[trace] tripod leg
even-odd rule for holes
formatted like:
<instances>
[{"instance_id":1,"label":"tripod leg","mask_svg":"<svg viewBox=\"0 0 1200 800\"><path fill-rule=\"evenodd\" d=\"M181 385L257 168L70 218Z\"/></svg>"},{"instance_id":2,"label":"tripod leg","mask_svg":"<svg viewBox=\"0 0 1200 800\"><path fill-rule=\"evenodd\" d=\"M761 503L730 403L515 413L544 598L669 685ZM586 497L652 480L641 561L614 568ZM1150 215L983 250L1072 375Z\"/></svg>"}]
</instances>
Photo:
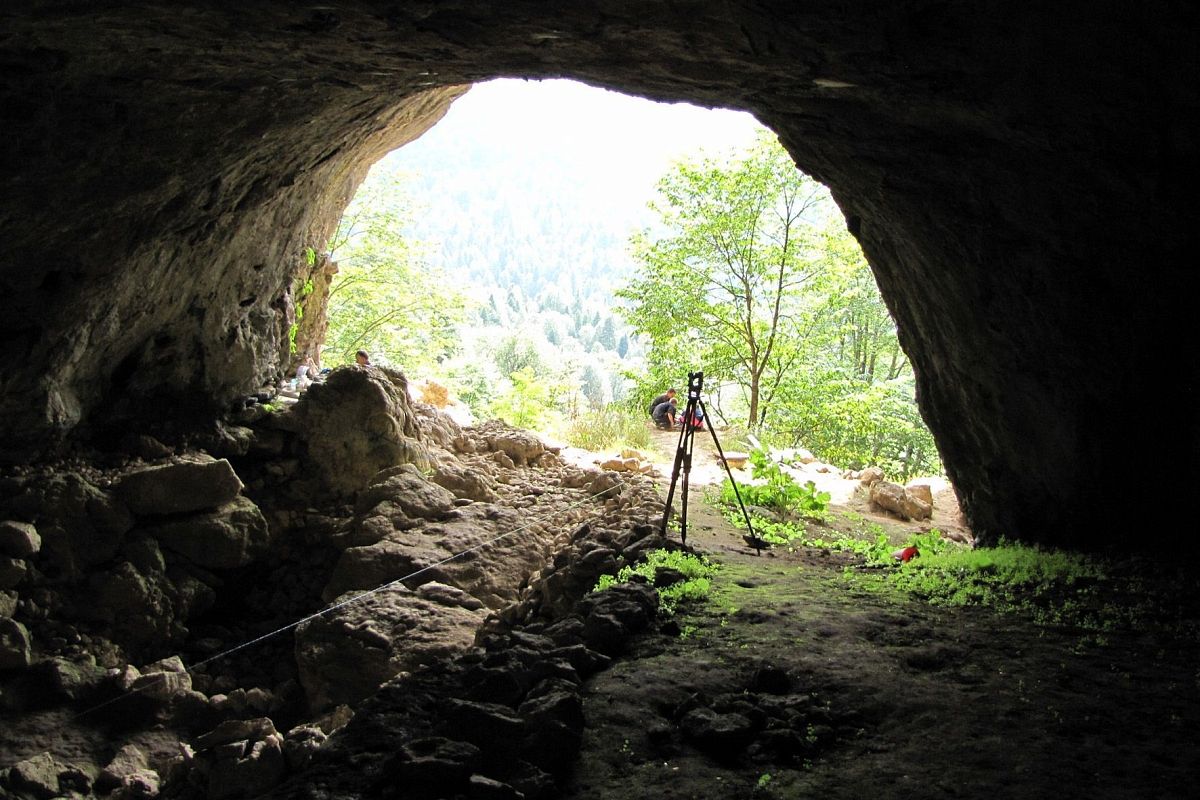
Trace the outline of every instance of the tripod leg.
<instances>
[{"instance_id":1,"label":"tripod leg","mask_svg":"<svg viewBox=\"0 0 1200 800\"><path fill-rule=\"evenodd\" d=\"M683 481L681 491L681 543L686 545L687 531L687 514L690 480L694 443L694 430L687 421L691 417L685 414L683 430L680 432L684 439L684 448L685 452L683 466ZM691 402L687 409L694 411Z\"/></svg>"},{"instance_id":2,"label":"tripod leg","mask_svg":"<svg viewBox=\"0 0 1200 800\"><path fill-rule=\"evenodd\" d=\"M733 477L731 470L725 457L720 443L711 422L707 411L702 401L697 400L700 408L704 415L704 423L712 437L721 461L729 478L749 532L751 542L760 556L763 542L755 533L749 514L743 502L736 482Z\"/></svg>"},{"instance_id":3,"label":"tripod leg","mask_svg":"<svg viewBox=\"0 0 1200 800\"><path fill-rule=\"evenodd\" d=\"M675 492L677 482L684 459L684 431L681 429L672 469L671 479L660 527L660 536L666 537L670 512Z\"/></svg>"}]
</instances>

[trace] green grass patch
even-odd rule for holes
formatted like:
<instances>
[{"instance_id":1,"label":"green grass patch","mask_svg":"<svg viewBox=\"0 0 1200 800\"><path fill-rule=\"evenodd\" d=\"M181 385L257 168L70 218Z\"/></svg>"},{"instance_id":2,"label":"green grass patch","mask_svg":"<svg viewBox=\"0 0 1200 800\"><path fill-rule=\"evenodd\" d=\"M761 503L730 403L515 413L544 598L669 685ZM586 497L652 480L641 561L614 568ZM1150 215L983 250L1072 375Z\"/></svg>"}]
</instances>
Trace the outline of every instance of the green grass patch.
<instances>
[{"instance_id":1,"label":"green grass patch","mask_svg":"<svg viewBox=\"0 0 1200 800\"><path fill-rule=\"evenodd\" d=\"M843 577L863 589L898 589L936 606L980 606L1028 617L1038 624L1070 626L1093 632L1159 629L1197 629L1194 611L1198 599L1195 581L1188 578L1171 579L1159 574L1147 581L1144 564L1136 569L1089 555L1005 543L998 547L970 549L954 546L937 551L922 549L922 557L878 571L846 569Z\"/></svg>"},{"instance_id":2,"label":"green grass patch","mask_svg":"<svg viewBox=\"0 0 1200 800\"><path fill-rule=\"evenodd\" d=\"M650 434L644 417L613 405L606 408L584 412L570 421L564 435L570 445L588 450L599 451L622 446L637 448L647 448L650 443Z\"/></svg>"},{"instance_id":3,"label":"green grass patch","mask_svg":"<svg viewBox=\"0 0 1200 800\"><path fill-rule=\"evenodd\" d=\"M685 580L658 589L660 614L667 616L673 615L681 604L702 599L707 596L711 588L711 579L718 569L718 565L703 557L683 552L660 549L648 553L646 560L636 565L623 567L616 575L602 575L592 591L602 591L628 581L636 574L653 583L657 570L664 568L676 570L684 576Z\"/></svg>"}]
</instances>

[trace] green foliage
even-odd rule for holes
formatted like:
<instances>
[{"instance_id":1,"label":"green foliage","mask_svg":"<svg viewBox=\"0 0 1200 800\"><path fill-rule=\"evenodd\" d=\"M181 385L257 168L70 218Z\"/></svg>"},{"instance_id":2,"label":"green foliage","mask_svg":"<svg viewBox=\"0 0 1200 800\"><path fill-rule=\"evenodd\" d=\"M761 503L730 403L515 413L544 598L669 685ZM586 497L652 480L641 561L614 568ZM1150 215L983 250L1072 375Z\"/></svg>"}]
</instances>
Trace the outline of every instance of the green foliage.
<instances>
[{"instance_id":1,"label":"green foliage","mask_svg":"<svg viewBox=\"0 0 1200 800\"><path fill-rule=\"evenodd\" d=\"M1024 613L1044 623L1066 623L1089 629L1104 629L1124 614L1113 607L1095 590L1106 575L1100 563L1082 555L1015 545L969 550L958 548L936 552L922 550L921 557L905 564L886 578L892 586L910 592L933 604L958 606L981 605L1004 611Z\"/></svg>"},{"instance_id":2,"label":"green foliage","mask_svg":"<svg viewBox=\"0 0 1200 800\"><path fill-rule=\"evenodd\" d=\"M788 515L819 516L827 509L830 498L830 493L818 491L813 481L801 485L774 459L762 448L751 451L752 477L766 482L762 484L738 483L737 490L744 504L773 509ZM737 509L737 495L730 480L725 479L717 502L734 509Z\"/></svg>"},{"instance_id":3,"label":"green foliage","mask_svg":"<svg viewBox=\"0 0 1200 800\"><path fill-rule=\"evenodd\" d=\"M660 182L657 209L667 234L656 238L645 232L633 242L640 272L616 294L628 303L621 314L650 343L646 370L636 377L635 398L647 400L690 370L704 369L710 398L723 385L737 390L730 413L741 412L750 429L786 445L801 444L827 461L854 468L877 465L900 480L941 470L936 447L916 407L913 375L863 253L843 223L825 189L798 172L778 142L765 138L739 160L684 163Z\"/></svg>"},{"instance_id":4,"label":"green foliage","mask_svg":"<svg viewBox=\"0 0 1200 800\"><path fill-rule=\"evenodd\" d=\"M969 549L943 539L937 530L910 536L905 544L918 547L921 556L902 564L889 556L894 546L883 535L875 545L843 537L827 543L804 535L793 538L807 545L855 551L874 569L846 568L844 578L860 588L877 591L904 591L934 605L987 607L999 612L1023 615L1040 624L1073 626L1087 631L1173 629L1194 636L1198 625L1186 609L1195 605L1198 591L1194 578L1174 576L1159 566L1152 582L1145 581L1136 567L1081 554L1006 543L996 547Z\"/></svg>"},{"instance_id":5,"label":"green foliage","mask_svg":"<svg viewBox=\"0 0 1200 800\"><path fill-rule=\"evenodd\" d=\"M352 362L357 349L370 351L373 363L401 365L406 368L429 367L453 354L459 341L457 327L465 315L465 299L444 275L424 264L422 245L405 237L403 231L412 212L407 206L398 178L372 173L347 209L329 246L340 268L330 288L328 312L329 328L321 363L333 366Z\"/></svg>"},{"instance_id":6,"label":"green foliage","mask_svg":"<svg viewBox=\"0 0 1200 800\"><path fill-rule=\"evenodd\" d=\"M292 356L297 353L296 339L299 328L299 324L304 315L304 302L315 290L314 282L310 279L303 284L294 304L294 321L288 328L289 352ZM310 247L305 250L312 253L313 263L315 263L315 252Z\"/></svg>"},{"instance_id":7,"label":"green foliage","mask_svg":"<svg viewBox=\"0 0 1200 800\"><path fill-rule=\"evenodd\" d=\"M548 381L537 376L532 367L524 367L510 374L509 384L496 398L489 407L490 414L516 427L527 428L538 428L546 422L548 414L553 410L555 387Z\"/></svg>"},{"instance_id":8,"label":"green foliage","mask_svg":"<svg viewBox=\"0 0 1200 800\"><path fill-rule=\"evenodd\" d=\"M696 163L684 162L660 181L655 206L669 235L653 240L647 232L633 239L634 254L640 265L637 277L616 294L630 303L622 312L630 324L652 342L652 360L672 359L677 371L682 364L697 364L710 373L724 375L744 389L748 398L747 420L752 427L761 423L760 405L769 401L780 375L793 358L802 336L792 308L811 275L809 230L820 207L828 200L827 190L800 172L774 138L764 136L750 152L732 162L707 160Z\"/></svg>"},{"instance_id":9,"label":"green foliage","mask_svg":"<svg viewBox=\"0 0 1200 800\"><path fill-rule=\"evenodd\" d=\"M650 437L644 416L615 405L610 405L603 408L582 413L572 419L565 433L568 443L576 447L594 451L598 451L625 446L642 449L650 444Z\"/></svg>"},{"instance_id":10,"label":"green foliage","mask_svg":"<svg viewBox=\"0 0 1200 800\"><path fill-rule=\"evenodd\" d=\"M706 558L680 551L660 549L647 554L646 560L637 565L624 567L615 575L602 575L592 591L602 591L628 581L635 575L641 576L652 583L658 568L667 568L676 570L684 576L685 580L667 587L659 588L660 613L666 616L672 616L681 604L705 598L711 589L711 578L719 568Z\"/></svg>"},{"instance_id":11,"label":"green foliage","mask_svg":"<svg viewBox=\"0 0 1200 800\"><path fill-rule=\"evenodd\" d=\"M506 375L526 370L537 376L544 376L549 373L549 368L542 358L534 342L523 336L515 333L507 335L503 338L493 354L493 358L501 374Z\"/></svg>"}]
</instances>

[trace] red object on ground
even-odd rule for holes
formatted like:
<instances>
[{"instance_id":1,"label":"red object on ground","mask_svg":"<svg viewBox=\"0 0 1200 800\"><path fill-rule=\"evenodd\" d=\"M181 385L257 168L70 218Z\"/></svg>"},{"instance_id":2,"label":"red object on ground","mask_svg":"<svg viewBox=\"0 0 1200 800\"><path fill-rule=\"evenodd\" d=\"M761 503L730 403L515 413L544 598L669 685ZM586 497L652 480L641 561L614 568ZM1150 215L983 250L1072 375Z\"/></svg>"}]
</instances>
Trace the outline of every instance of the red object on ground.
<instances>
[{"instance_id":1,"label":"red object on ground","mask_svg":"<svg viewBox=\"0 0 1200 800\"><path fill-rule=\"evenodd\" d=\"M893 552L893 557L903 563L910 561L911 559L920 555L919 550L916 546L910 546Z\"/></svg>"}]
</instances>

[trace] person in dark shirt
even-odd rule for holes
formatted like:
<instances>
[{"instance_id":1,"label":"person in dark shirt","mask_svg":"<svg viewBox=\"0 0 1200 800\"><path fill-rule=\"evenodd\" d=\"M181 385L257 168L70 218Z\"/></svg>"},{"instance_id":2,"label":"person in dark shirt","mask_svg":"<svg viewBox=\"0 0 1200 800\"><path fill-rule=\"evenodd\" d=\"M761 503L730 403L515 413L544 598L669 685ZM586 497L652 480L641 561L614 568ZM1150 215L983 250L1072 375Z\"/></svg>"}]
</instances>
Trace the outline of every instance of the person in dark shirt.
<instances>
[{"instance_id":1,"label":"person in dark shirt","mask_svg":"<svg viewBox=\"0 0 1200 800\"><path fill-rule=\"evenodd\" d=\"M653 418L655 410L660 405L672 399L676 396L676 390L673 388L669 388L667 392L655 398L648 407L648 413Z\"/></svg>"},{"instance_id":2,"label":"person in dark shirt","mask_svg":"<svg viewBox=\"0 0 1200 800\"><path fill-rule=\"evenodd\" d=\"M661 429L670 429L674 426L677 407L677 401L673 397L655 407L652 416L656 426Z\"/></svg>"}]
</instances>

